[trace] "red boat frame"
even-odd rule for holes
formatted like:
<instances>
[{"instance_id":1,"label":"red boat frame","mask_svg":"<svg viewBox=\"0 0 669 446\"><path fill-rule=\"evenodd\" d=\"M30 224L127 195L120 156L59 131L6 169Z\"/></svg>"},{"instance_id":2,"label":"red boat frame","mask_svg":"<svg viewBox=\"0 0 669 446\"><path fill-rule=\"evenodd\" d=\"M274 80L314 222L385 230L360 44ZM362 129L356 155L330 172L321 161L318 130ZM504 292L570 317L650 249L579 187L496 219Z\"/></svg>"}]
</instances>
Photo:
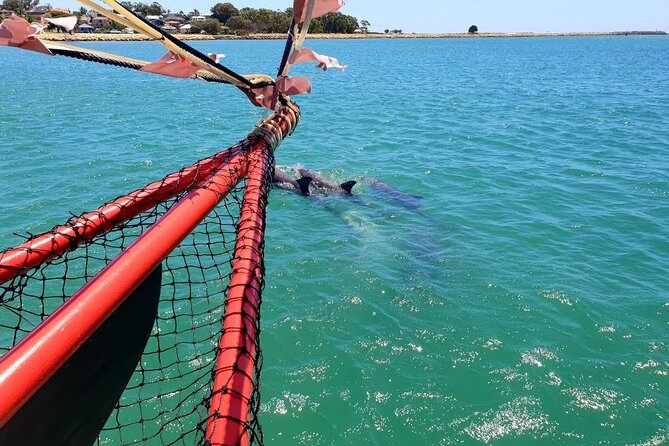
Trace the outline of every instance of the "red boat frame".
<instances>
[{"instance_id":1,"label":"red boat frame","mask_svg":"<svg viewBox=\"0 0 669 446\"><path fill-rule=\"evenodd\" d=\"M118 199L0 255L0 283L4 283L63 254L147 210L186 191L191 190L151 227L58 309L0 359L0 429L102 324L170 253L175 249L242 179L247 179L233 259L223 331L219 344L206 437L211 445L247 445L249 440L248 421L255 376L257 332L262 274L262 258L271 151L295 128L299 120L299 110L294 104L282 108L260 126L242 143Z\"/></svg>"}]
</instances>

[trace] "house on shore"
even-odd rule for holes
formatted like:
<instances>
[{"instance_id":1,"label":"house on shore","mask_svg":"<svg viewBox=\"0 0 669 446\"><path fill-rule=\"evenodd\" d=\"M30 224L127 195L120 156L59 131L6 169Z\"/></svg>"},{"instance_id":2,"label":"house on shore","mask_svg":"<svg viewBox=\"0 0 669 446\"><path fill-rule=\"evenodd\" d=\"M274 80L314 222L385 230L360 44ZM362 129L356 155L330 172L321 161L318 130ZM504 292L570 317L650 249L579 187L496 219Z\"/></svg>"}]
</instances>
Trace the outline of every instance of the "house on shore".
<instances>
[{"instance_id":1,"label":"house on shore","mask_svg":"<svg viewBox=\"0 0 669 446\"><path fill-rule=\"evenodd\" d=\"M105 28L111 26L111 20L104 16L97 16L99 17L94 17L91 21L91 25L96 28Z\"/></svg>"},{"instance_id":2,"label":"house on shore","mask_svg":"<svg viewBox=\"0 0 669 446\"><path fill-rule=\"evenodd\" d=\"M93 28L105 28L111 26L111 22L108 18L101 14L93 10L89 10L87 14L89 19L88 22ZM84 23L87 21L82 18L81 22ZM91 30L86 32L92 32Z\"/></svg>"},{"instance_id":3,"label":"house on shore","mask_svg":"<svg viewBox=\"0 0 669 446\"><path fill-rule=\"evenodd\" d=\"M84 23L80 25L79 24L78 31L80 33L91 33L95 32L95 27L85 23Z\"/></svg>"},{"instance_id":4,"label":"house on shore","mask_svg":"<svg viewBox=\"0 0 669 446\"><path fill-rule=\"evenodd\" d=\"M187 21L186 17L183 16L179 14L168 14L164 19L165 22L168 23L172 22L177 23L182 26Z\"/></svg>"},{"instance_id":5,"label":"house on shore","mask_svg":"<svg viewBox=\"0 0 669 446\"><path fill-rule=\"evenodd\" d=\"M165 21L164 21L162 16L160 15L147 15L145 18L148 22L154 25L154 26L161 27L165 26Z\"/></svg>"},{"instance_id":6,"label":"house on shore","mask_svg":"<svg viewBox=\"0 0 669 446\"><path fill-rule=\"evenodd\" d=\"M25 15L31 17L36 18L40 18L44 16L48 11L46 9L39 7L37 7L26 11Z\"/></svg>"}]
</instances>

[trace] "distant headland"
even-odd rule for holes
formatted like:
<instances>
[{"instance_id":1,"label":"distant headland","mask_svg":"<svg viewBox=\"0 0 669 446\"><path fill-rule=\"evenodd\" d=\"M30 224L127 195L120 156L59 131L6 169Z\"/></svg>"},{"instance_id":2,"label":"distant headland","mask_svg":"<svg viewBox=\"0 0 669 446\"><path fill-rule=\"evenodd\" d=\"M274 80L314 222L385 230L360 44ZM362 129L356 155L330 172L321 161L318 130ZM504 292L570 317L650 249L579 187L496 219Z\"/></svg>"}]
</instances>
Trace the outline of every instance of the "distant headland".
<instances>
[{"instance_id":1,"label":"distant headland","mask_svg":"<svg viewBox=\"0 0 669 446\"><path fill-rule=\"evenodd\" d=\"M357 33L353 34L331 33L310 34L309 39L416 39L451 38L518 38L541 37L576 37L599 36L668 36L666 31L615 31L613 32L571 32L549 33L518 32L514 33L370 33ZM46 40L59 41L138 41L151 40L140 34L89 33L53 33L47 32L40 37ZM177 35L180 39L187 40L281 40L286 38L285 33L253 33L246 35L232 35L228 34L220 35L191 34Z\"/></svg>"}]
</instances>

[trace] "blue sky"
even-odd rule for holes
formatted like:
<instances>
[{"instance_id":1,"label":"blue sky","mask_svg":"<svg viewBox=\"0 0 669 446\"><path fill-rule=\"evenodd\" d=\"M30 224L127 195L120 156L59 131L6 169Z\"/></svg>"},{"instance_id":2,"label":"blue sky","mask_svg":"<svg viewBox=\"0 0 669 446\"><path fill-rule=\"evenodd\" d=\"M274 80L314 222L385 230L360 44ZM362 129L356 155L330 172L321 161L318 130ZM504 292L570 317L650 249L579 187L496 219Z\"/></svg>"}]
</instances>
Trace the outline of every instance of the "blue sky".
<instances>
[{"instance_id":1,"label":"blue sky","mask_svg":"<svg viewBox=\"0 0 669 446\"><path fill-rule=\"evenodd\" d=\"M342 12L370 22L372 31L382 31L386 29L401 29L405 32L465 32L470 25L476 24L481 32L502 32L525 31L541 32L584 31L669 30L669 0L468 0L464 1L444 0L415 0L411 1L389 0L348 0ZM163 7L176 11L197 9L207 12L217 0L195 0L189 1L161 0ZM284 9L292 5L292 0L228 0L239 8L248 6L256 8ZM43 0L42 3L49 3L53 6L78 8L79 4L74 0ZM152 0L143 0L148 4Z\"/></svg>"}]
</instances>

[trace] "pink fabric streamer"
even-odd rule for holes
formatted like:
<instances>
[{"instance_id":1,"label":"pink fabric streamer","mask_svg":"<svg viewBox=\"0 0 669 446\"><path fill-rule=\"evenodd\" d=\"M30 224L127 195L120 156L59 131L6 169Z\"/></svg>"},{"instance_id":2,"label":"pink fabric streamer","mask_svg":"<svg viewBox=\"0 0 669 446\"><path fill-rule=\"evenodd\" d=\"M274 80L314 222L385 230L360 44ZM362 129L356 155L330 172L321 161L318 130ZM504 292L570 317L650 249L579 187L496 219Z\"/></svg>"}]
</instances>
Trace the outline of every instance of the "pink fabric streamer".
<instances>
[{"instance_id":1,"label":"pink fabric streamer","mask_svg":"<svg viewBox=\"0 0 669 446\"><path fill-rule=\"evenodd\" d=\"M277 89L282 93L289 96L303 94L307 93L311 93L312 87L310 82L308 78L302 77L296 77L278 76L275 82Z\"/></svg>"},{"instance_id":2,"label":"pink fabric streamer","mask_svg":"<svg viewBox=\"0 0 669 446\"><path fill-rule=\"evenodd\" d=\"M37 26L29 23L25 20L13 14L10 18L4 20L0 25L0 45L16 47L24 49L38 52L52 56L51 52L36 36L42 33L42 28L38 24Z\"/></svg>"},{"instance_id":3,"label":"pink fabric streamer","mask_svg":"<svg viewBox=\"0 0 669 446\"><path fill-rule=\"evenodd\" d=\"M265 87L252 89L247 94L251 101L255 104L266 108L272 110L276 108L278 98L278 94L277 90L274 85L270 85Z\"/></svg>"},{"instance_id":4,"label":"pink fabric streamer","mask_svg":"<svg viewBox=\"0 0 669 446\"><path fill-rule=\"evenodd\" d=\"M311 19L320 17L328 13L338 11L345 4L344 0L316 0L314 6ZM294 0L294 15L297 23L303 23L306 18L307 9L306 4L307 0Z\"/></svg>"},{"instance_id":5,"label":"pink fabric streamer","mask_svg":"<svg viewBox=\"0 0 669 446\"><path fill-rule=\"evenodd\" d=\"M310 49L304 48L293 52L289 60L290 64L312 62L318 62L316 67L325 71L329 68L335 68L343 70L347 67L347 65L343 65L335 58L319 54Z\"/></svg>"},{"instance_id":6,"label":"pink fabric streamer","mask_svg":"<svg viewBox=\"0 0 669 446\"><path fill-rule=\"evenodd\" d=\"M159 60L153 63L147 65L140 69L140 71L148 72L172 77L179 78L191 78L200 68L185 58L171 51L170 51Z\"/></svg>"},{"instance_id":7,"label":"pink fabric streamer","mask_svg":"<svg viewBox=\"0 0 669 446\"><path fill-rule=\"evenodd\" d=\"M252 89L250 93L247 93L252 102L260 106L273 110L277 107L278 94L281 93L289 96L310 93L312 89L309 79L304 77L295 77L279 76L275 81L275 85L271 85L267 87Z\"/></svg>"}]
</instances>

